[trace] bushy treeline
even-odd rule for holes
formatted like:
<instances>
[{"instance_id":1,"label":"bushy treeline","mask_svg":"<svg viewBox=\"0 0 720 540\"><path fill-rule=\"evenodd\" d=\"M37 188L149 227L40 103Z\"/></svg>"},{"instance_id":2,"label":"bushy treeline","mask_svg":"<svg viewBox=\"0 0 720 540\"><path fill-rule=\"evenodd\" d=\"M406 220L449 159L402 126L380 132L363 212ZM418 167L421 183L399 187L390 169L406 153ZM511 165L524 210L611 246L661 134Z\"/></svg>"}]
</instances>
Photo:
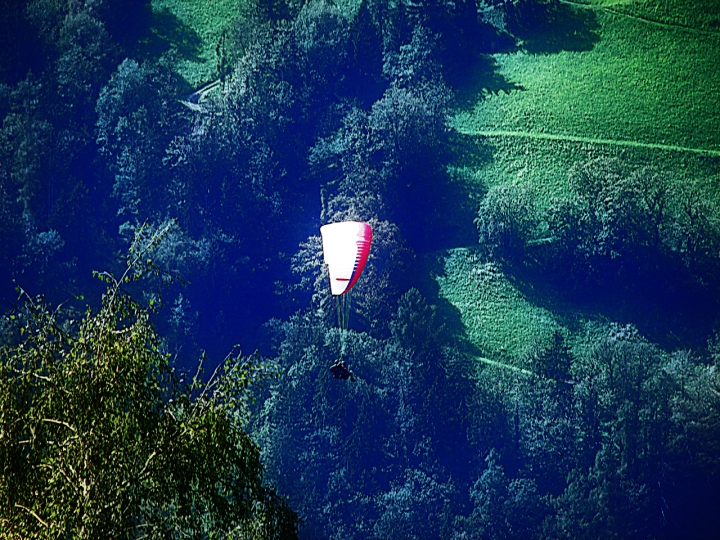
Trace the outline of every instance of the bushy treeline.
<instances>
[{"instance_id":1,"label":"bushy treeline","mask_svg":"<svg viewBox=\"0 0 720 540\"><path fill-rule=\"evenodd\" d=\"M482 253L517 278L518 286L538 287L558 310L585 309L636 322L671 350L684 343L695 348L667 352L642 337L634 324L592 323L575 336L572 348L558 332L553 346L525 352L525 363L534 366L532 377L488 376L495 384L506 411L502 418L513 419L502 454L493 447L474 499L486 508L471 515L493 537L609 538L613 537L710 538L717 533L705 505L717 504L719 493L714 422L719 411L717 338L711 333L718 320L720 224L711 186L674 177L651 167L632 166L617 159L599 158L577 163L568 173L569 190L564 197L542 198L528 185L508 183L490 189L481 202L476 220ZM525 505L532 510L521 533L511 533L515 508ZM487 499L487 490L508 502L499 509Z\"/></svg>"},{"instance_id":2,"label":"bushy treeline","mask_svg":"<svg viewBox=\"0 0 720 540\"><path fill-rule=\"evenodd\" d=\"M3 343L0 352L0 538L208 538L220 535L226 538L297 538L297 514L264 482L259 449L244 429L248 416L249 384L270 372L256 358L233 353L206 383L199 370L193 378L183 378L170 364L170 355L161 351L160 339L149 321L150 312L131 298L125 288L153 267L144 268L149 244L131 250L125 274L119 280L106 273L97 275L108 285L98 311L89 309L76 320L23 291L22 305L2 319ZM149 237L152 244L163 232Z\"/></svg>"},{"instance_id":3,"label":"bushy treeline","mask_svg":"<svg viewBox=\"0 0 720 540\"><path fill-rule=\"evenodd\" d=\"M659 339L666 337L659 332L674 333L701 345L711 332L720 299L720 218L713 184L676 177L649 166L631 166L617 159L599 158L576 164L568 174L568 195L541 199L530 187L520 184L505 184L490 190L481 202L476 221L481 244L486 253L517 271L521 268L537 282L544 280L567 297L582 301L603 297L604 309L623 300L623 311L613 313L636 321Z\"/></svg>"},{"instance_id":4,"label":"bushy treeline","mask_svg":"<svg viewBox=\"0 0 720 540\"><path fill-rule=\"evenodd\" d=\"M260 395L252 432L263 449L269 475L305 520L301 534L309 538L712 538L716 530L713 511L720 497L718 486L717 422L720 411L717 337L703 350L666 352L640 335L632 324L588 322L571 337L558 331L549 344L532 346L521 360L529 370L477 365L441 325L435 309L415 288L399 297L396 310L373 327L356 320L353 330L341 331L331 326L333 310L322 282L318 244L307 243L306 252L315 253L315 275L319 276L315 308L273 325L278 335L278 363L288 371ZM357 381L344 383L330 378L327 368L342 354L354 370ZM360 299L369 293L358 283ZM303 257L308 269L313 259Z\"/></svg>"},{"instance_id":5,"label":"bushy treeline","mask_svg":"<svg viewBox=\"0 0 720 540\"><path fill-rule=\"evenodd\" d=\"M711 538L717 530L707 509L718 502L717 457L708 458L715 453L718 375L716 353L695 356L686 350L667 354L640 336L632 325L589 325L575 347L569 348L558 334L553 345L527 352L536 374L515 376L485 370L479 379L492 399L476 400L476 433L489 432L494 425L499 440L488 437L481 445L491 447L470 494L475 506L466 521L468 539L476 530L491 538Z\"/></svg>"},{"instance_id":6,"label":"bushy treeline","mask_svg":"<svg viewBox=\"0 0 720 540\"><path fill-rule=\"evenodd\" d=\"M287 321L277 323L280 341L278 361L288 371L261 397L253 432L263 451L269 475L304 520L301 536L311 538L443 538L451 534L453 517L462 509L463 494L459 490L467 486L471 456L465 434L466 407L463 398L468 395L469 383L463 373L468 369L460 355L440 342L435 310L413 289L401 297L389 322L391 334L383 340L365 332L343 331L328 326L318 313L299 314ZM327 368L342 354L355 372L356 382L345 384L332 378Z\"/></svg>"}]
</instances>

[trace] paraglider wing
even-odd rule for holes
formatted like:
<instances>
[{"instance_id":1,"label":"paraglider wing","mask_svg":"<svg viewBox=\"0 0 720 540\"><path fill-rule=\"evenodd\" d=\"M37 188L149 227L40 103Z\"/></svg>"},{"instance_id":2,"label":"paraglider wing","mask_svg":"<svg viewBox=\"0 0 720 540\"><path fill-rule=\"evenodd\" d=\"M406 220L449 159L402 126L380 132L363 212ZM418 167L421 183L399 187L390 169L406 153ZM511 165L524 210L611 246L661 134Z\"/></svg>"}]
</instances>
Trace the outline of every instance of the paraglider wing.
<instances>
[{"instance_id":1,"label":"paraglider wing","mask_svg":"<svg viewBox=\"0 0 720 540\"><path fill-rule=\"evenodd\" d=\"M324 259L329 271L331 287L331 294L336 296L345 294L354 286L362 272L368 257L372 240L372 229L367 223L361 222L348 221L324 225L320 229L322 240Z\"/></svg>"}]
</instances>

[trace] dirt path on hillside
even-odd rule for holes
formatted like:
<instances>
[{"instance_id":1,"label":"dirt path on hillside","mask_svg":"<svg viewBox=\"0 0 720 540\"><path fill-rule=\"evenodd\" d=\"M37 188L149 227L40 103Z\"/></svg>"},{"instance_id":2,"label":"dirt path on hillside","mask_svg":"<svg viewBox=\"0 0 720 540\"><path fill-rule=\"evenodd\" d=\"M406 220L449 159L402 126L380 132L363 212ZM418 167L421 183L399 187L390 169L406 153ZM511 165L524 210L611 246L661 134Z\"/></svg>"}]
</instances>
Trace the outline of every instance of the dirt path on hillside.
<instances>
[{"instance_id":1,"label":"dirt path on hillside","mask_svg":"<svg viewBox=\"0 0 720 540\"><path fill-rule=\"evenodd\" d=\"M640 142L638 141L595 138L567 135L557 135L553 134L503 130L484 130L475 132L463 131L460 132L466 135L473 135L485 137L511 137L543 140L566 141L582 143L652 149L668 151L692 153L720 157L720 150L696 148L684 147L683 146Z\"/></svg>"},{"instance_id":2,"label":"dirt path on hillside","mask_svg":"<svg viewBox=\"0 0 720 540\"><path fill-rule=\"evenodd\" d=\"M474 359L490 365L503 368L528 375L534 375L531 371L521 368L490 359L483 357L475 356Z\"/></svg>"},{"instance_id":3,"label":"dirt path on hillside","mask_svg":"<svg viewBox=\"0 0 720 540\"><path fill-rule=\"evenodd\" d=\"M630 14L604 6L598 6L570 0L559 0L560 3L583 9L588 9L598 11L603 11L612 14L636 20L648 24L667 29L672 29L700 35L704 35L716 37L720 37L720 32L691 27L675 24L660 22L652 19Z\"/></svg>"}]
</instances>

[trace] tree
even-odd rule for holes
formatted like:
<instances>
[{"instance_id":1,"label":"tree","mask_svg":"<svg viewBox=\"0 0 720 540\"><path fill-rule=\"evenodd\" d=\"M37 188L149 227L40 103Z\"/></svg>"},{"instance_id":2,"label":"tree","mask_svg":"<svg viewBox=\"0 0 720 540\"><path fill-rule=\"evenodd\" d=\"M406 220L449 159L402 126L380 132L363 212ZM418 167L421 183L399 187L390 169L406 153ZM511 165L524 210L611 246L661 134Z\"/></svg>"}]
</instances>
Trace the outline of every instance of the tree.
<instances>
[{"instance_id":1,"label":"tree","mask_svg":"<svg viewBox=\"0 0 720 540\"><path fill-rule=\"evenodd\" d=\"M436 475L429 475L421 469L409 469L392 485L391 489L378 495L376 504L382 509L380 517L373 526L374 538L400 538L408 540L417 540L431 538L444 538L444 529L452 510L448 508L453 488L452 482L441 483Z\"/></svg>"},{"instance_id":2,"label":"tree","mask_svg":"<svg viewBox=\"0 0 720 540\"><path fill-rule=\"evenodd\" d=\"M677 214L674 225L674 242L673 248L680 253L685 263L694 274L702 279L717 283L713 276L717 272L718 264L717 248L720 243L720 222L714 202L708 195L709 190L701 187L698 182L692 182L682 186L677 197Z\"/></svg>"},{"instance_id":3,"label":"tree","mask_svg":"<svg viewBox=\"0 0 720 540\"><path fill-rule=\"evenodd\" d=\"M413 432L413 418L403 406L402 395L397 387L406 381L388 370L407 357L405 352L384 344L366 334L325 327L321 318L305 312L277 325L279 345L277 363L286 369L286 375L276 380L268 392L259 397L260 413L253 417L255 439L260 440L268 473L289 497L304 522L304 536L308 538L353 538L364 537L357 531L376 519L377 512L370 500L393 479L398 468L407 466L406 458L411 452L404 447L408 431ZM348 362L355 372L357 381L353 382L334 380L327 369L340 354L344 340Z\"/></svg>"},{"instance_id":4,"label":"tree","mask_svg":"<svg viewBox=\"0 0 720 540\"><path fill-rule=\"evenodd\" d=\"M170 67L161 61L157 65L139 64L135 60L125 59L119 66L106 85L100 92L96 103L98 144L100 154L105 157L108 168L115 178L113 192L121 204L118 214L130 219L139 215L156 215L155 208L161 208L160 212L171 206L176 212L179 202L169 185L169 173L162 158L174 135L187 126L182 117L183 111L174 94L180 83Z\"/></svg>"},{"instance_id":5,"label":"tree","mask_svg":"<svg viewBox=\"0 0 720 540\"><path fill-rule=\"evenodd\" d=\"M503 539L522 539L538 537L543 517L546 513L546 509L533 479L520 478L514 479L508 478L502 465L497 452L493 447L485 459L486 467L470 490L474 505L473 513L464 520L469 531L475 535L479 530L485 537Z\"/></svg>"},{"instance_id":6,"label":"tree","mask_svg":"<svg viewBox=\"0 0 720 540\"><path fill-rule=\"evenodd\" d=\"M579 198L584 215L582 219L589 225L589 234L581 245L581 250L586 252L589 257L595 258L598 266L621 257L630 256L638 243L638 193L625 164L617 159L598 158L578 163L570 170L568 180Z\"/></svg>"},{"instance_id":7,"label":"tree","mask_svg":"<svg viewBox=\"0 0 720 540\"><path fill-rule=\"evenodd\" d=\"M479 233L479 242L490 255L510 263L520 263L526 256L525 249L530 241L535 239L538 223L536 204L536 197L528 186L514 184L504 184L493 188L487 193L480 205L475 223Z\"/></svg>"},{"instance_id":8,"label":"tree","mask_svg":"<svg viewBox=\"0 0 720 540\"><path fill-rule=\"evenodd\" d=\"M640 225L641 233L644 233L644 241L652 250L659 250L669 227L670 214L669 209L670 203L675 193L673 192L670 175L649 167L643 167L632 172L630 180L637 194L640 213Z\"/></svg>"},{"instance_id":9,"label":"tree","mask_svg":"<svg viewBox=\"0 0 720 540\"><path fill-rule=\"evenodd\" d=\"M535 350L531 352L531 358L535 365L536 372L543 377L554 380L559 383L567 383L572 362L572 356L568 347L565 342L565 338L561 332L557 330L554 332L552 344L543 349Z\"/></svg>"},{"instance_id":10,"label":"tree","mask_svg":"<svg viewBox=\"0 0 720 540\"><path fill-rule=\"evenodd\" d=\"M654 519L649 503L652 486L644 485L624 470L616 446L611 443L605 443L597 454L594 466L586 474L577 469L573 470L568 477L568 486L565 492L552 502L557 512L548 519L549 537L558 538L656 538L660 536L657 527L660 519Z\"/></svg>"},{"instance_id":11,"label":"tree","mask_svg":"<svg viewBox=\"0 0 720 540\"><path fill-rule=\"evenodd\" d=\"M244 431L246 387L264 371L255 357L230 354L223 367L204 385L199 373L188 383L169 367L169 357L160 351L160 340L149 321L149 314L123 288L143 276L139 264L159 235L154 235L145 249L132 251L125 274L118 280L108 274L99 275L108 285L99 311L88 310L79 322L63 319L59 310L52 311L39 299L25 296L25 304L9 317L19 325L20 341L0 348L0 492L0 538L132 538L140 536L152 538L207 537L218 534L230 538L296 538L297 522L295 513L263 481L258 448Z\"/></svg>"},{"instance_id":12,"label":"tree","mask_svg":"<svg viewBox=\"0 0 720 540\"><path fill-rule=\"evenodd\" d=\"M433 440L440 462L459 477L465 479L466 464L459 465L452 455L467 447L466 430L467 407L464 400L472 392L465 376L470 368L463 355L452 349L443 347L442 334L444 330L436 315L436 306L429 304L417 289L412 288L399 299L397 312L389 324L393 338L411 357L401 368L407 375L407 387L404 391L404 400L417 418L417 432Z\"/></svg>"}]
</instances>

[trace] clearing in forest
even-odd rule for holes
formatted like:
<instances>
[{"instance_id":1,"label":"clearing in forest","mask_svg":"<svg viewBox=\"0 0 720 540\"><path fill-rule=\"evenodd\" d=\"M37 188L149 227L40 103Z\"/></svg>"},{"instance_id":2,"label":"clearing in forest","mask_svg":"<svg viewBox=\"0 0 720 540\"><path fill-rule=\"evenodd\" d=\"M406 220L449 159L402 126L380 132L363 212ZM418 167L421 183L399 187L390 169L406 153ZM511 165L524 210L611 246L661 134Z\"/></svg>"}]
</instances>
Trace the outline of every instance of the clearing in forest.
<instances>
[{"instance_id":1,"label":"clearing in forest","mask_svg":"<svg viewBox=\"0 0 720 540\"><path fill-rule=\"evenodd\" d=\"M192 87L197 88L216 78L217 58L216 49L224 30L237 16L242 0L152 0L151 5L154 16L153 32L175 53L178 73L185 78Z\"/></svg>"}]
</instances>

